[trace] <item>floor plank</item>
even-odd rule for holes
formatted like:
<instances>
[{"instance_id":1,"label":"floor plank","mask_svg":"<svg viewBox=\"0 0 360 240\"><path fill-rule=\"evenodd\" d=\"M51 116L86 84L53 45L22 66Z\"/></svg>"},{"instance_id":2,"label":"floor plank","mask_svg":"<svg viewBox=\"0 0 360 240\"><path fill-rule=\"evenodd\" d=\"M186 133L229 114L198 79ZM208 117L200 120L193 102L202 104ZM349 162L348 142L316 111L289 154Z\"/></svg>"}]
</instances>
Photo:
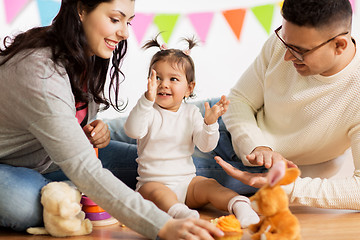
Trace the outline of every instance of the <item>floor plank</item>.
<instances>
[{"instance_id":1,"label":"floor plank","mask_svg":"<svg viewBox=\"0 0 360 240\"><path fill-rule=\"evenodd\" d=\"M351 240L360 239L360 212L348 210L338 210L320 209L296 206L292 206L291 210L298 218L300 222L302 239L307 240L313 239L320 240ZM138 240L144 240L145 238L126 227L122 227L120 224L117 224L105 227L95 227L92 233L87 236L69 237L65 240L117 240L121 239ZM13 240L52 240L59 239L48 236L32 236L25 233L19 233L5 229L0 228L0 239ZM201 218L208 220L224 215L226 212L219 211L210 206L208 206L200 210ZM250 234L246 231L242 240L250 240Z\"/></svg>"}]
</instances>

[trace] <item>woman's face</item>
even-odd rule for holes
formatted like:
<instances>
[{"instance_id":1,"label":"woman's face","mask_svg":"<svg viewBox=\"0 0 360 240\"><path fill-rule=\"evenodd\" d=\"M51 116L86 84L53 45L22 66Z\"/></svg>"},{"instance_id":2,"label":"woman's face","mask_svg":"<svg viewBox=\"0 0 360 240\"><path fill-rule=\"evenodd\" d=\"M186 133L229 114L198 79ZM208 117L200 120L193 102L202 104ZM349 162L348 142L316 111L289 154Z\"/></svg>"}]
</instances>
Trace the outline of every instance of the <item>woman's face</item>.
<instances>
[{"instance_id":1,"label":"woman's face","mask_svg":"<svg viewBox=\"0 0 360 240\"><path fill-rule=\"evenodd\" d=\"M88 13L84 10L79 9L79 14L88 43L89 48L88 51L90 56L95 55L102 58L107 59L111 58L112 53L119 42L128 38L129 35L128 28L131 21L134 17L134 8L135 0L112 0L114 1L100 3L94 10Z\"/></svg>"}]
</instances>

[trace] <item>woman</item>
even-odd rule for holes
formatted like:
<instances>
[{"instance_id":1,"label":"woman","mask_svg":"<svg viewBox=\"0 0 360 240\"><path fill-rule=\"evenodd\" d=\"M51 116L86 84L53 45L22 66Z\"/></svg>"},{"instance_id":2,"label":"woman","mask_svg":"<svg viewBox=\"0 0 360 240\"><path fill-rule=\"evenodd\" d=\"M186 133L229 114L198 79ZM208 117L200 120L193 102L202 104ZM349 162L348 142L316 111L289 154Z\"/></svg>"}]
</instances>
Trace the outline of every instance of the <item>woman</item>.
<instances>
[{"instance_id":1,"label":"woman","mask_svg":"<svg viewBox=\"0 0 360 240\"><path fill-rule=\"evenodd\" d=\"M40 189L50 181L65 179L64 174L84 193L124 224L149 238L177 239L196 235L201 239L212 239L211 235L222 235L221 231L205 221L192 219L184 220L174 220L127 187L108 170L102 167L108 167L112 164L98 159L93 148L102 148L108 145L110 137L106 124L98 120L90 122L97 112L99 104L103 104L107 109L110 105L118 109L122 109L116 97L114 101L108 101L104 95L104 87L110 57L112 57L110 90L114 88L117 97L121 74L119 67L127 48L128 26L134 17L134 0L112 0L106 1L84 0L63 0L60 11L50 26L35 28L20 34L13 39L5 38L3 48L0 52L0 190L0 226L22 231L29 227L42 224L42 208L40 202Z\"/></svg>"}]
</instances>

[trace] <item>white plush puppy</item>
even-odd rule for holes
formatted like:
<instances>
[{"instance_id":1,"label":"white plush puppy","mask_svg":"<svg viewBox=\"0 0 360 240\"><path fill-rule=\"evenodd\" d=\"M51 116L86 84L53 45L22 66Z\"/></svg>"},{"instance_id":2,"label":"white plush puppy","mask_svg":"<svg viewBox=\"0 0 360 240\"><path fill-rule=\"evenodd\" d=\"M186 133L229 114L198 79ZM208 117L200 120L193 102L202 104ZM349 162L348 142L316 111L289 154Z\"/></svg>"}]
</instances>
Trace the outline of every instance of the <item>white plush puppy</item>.
<instances>
[{"instance_id":1,"label":"white plush puppy","mask_svg":"<svg viewBox=\"0 0 360 240\"><path fill-rule=\"evenodd\" d=\"M51 182L42 188L41 193L41 202L44 208L43 212L44 228L38 227L32 228L28 228L27 232L31 234L49 234L55 237L62 237L84 235L92 233L92 222L88 219L84 219L85 213L81 210L81 206L80 202L81 198L81 193L74 188L63 182Z\"/></svg>"}]
</instances>

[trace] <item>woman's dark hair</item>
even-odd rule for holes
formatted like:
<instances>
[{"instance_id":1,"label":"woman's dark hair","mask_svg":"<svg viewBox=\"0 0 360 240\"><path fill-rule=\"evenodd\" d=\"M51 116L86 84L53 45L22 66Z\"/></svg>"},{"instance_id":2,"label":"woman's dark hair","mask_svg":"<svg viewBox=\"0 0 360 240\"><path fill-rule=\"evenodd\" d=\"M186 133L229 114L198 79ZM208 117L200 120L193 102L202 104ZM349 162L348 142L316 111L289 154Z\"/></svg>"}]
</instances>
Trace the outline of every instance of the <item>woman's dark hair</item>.
<instances>
[{"instance_id":1,"label":"woman's dark hair","mask_svg":"<svg viewBox=\"0 0 360 240\"><path fill-rule=\"evenodd\" d=\"M148 74L149 77L153 67L155 63L161 61L165 61L175 65L179 68L184 70L186 77L188 83L195 82L195 66L193 61L189 54L191 49L197 45L197 42L194 37L192 38L185 38L181 39L188 43L188 49L186 50L173 49L173 48L169 49L162 47L165 45L160 45L157 39L159 35L159 33L156 37L148 41L143 45L142 49L147 49L152 47L156 47L160 48L160 51L156 52L151 59ZM191 98L195 97L194 93L191 93L189 97Z\"/></svg>"},{"instance_id":2,"label":"woman's dark hair","mask_svg":"<svg viewBox=\"0 0 360 240\"><path fill-rule=\"evenodd\" d=\"M316 28L320 28L328 26L337 25L343 25L344 28L351 30L352 12L352 8L349 0L285 0L283 4L282 11L282 15L286 21L288 21L299 26L307 26Z\"/></svg>"},{"instance_id":3,"label":"woman's dark hair","mask_svg":"<svg viewBox=\"0 0 360 240\"><path fill-rule=\"evenodd\" d=\"M113 52L112 65L110 72L109 100L106 99L104 92L106 77L108 70L110 60L101 58L96 56L88 57L86 50L88 46L78 12L78 6L81 6L88 13L94 10L100 3L109 2L113 0L62 0L61 6L59 12L52 22L51 26L41 27L36 27L15 36L13 39L8 35L3 41L4 49L0 49L0 56L5 56L0 64L1 66L15 55L20 52L27 49L32 50L49 47L52 52L52 59L55 65L63 65L69 77L72 89L76 102L83 102L88 103L92 97L97 104L104 104L104 109L108 109L111 105L118 111L122 110L127 106L118 99L119 91L119 85L124 79L124 75L120 69L123 58L127 51L127 40L121 41ZM112 101L110 95L112 89L115 93L115 101ZM88 92L83 92L86 85Z\"/></svg>"}]
</instances>

